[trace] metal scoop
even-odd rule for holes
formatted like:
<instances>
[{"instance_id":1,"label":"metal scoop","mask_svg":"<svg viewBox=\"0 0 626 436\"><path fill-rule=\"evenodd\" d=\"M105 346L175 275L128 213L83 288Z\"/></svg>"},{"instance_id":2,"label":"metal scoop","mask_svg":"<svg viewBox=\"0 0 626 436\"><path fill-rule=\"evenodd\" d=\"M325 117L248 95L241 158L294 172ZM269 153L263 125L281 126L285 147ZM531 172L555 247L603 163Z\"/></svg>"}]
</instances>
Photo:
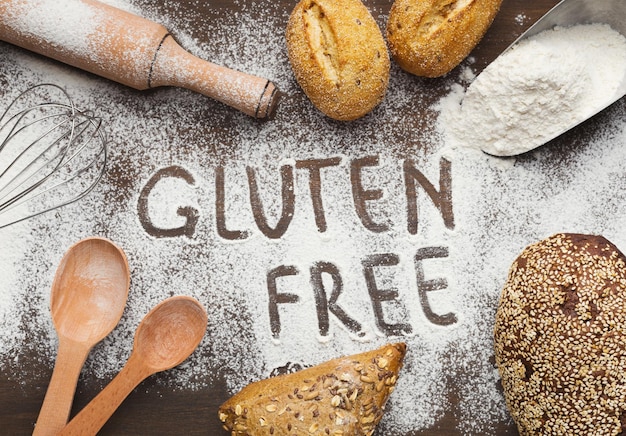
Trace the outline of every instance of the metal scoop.
<instances>
[{"instance_id":1,"label":"metal scoop","mask_svg":"<svg viewBox=\"0 0 626 436\"><path fill-rule=\"evenodd\" d=\"M626 35L626 3L622 0L562 0L545 14L510 45L507 50L517 43L541 32L559 26L566 27L579 24L584 24L601 23L608 24L614 29L624 35Z\"/></svg>"},{"instance_id":2,"label":"metal scoop","mask_svg":"<svg viewBox=\"0 0 626 436\"><path fill-rule=\"evenodd\" d=\"M530 38L544 31L553 29L555 27L568 27L585 24L608 24L614 30L626 36L626 1L622 0L562 0L544 15L502 52L501 56L523 40ZM541 143L536 144L524 151L529 151L544 144L570 130L608 107L626 94L626 75L625 75L613 96L607 100L585 118L575 120L565 128L558 132L544 136ZM493 153L489 150L483 149L487 154L495 154L506 157L506 153ZM511 153L511 155L520 153Z\"/></svg>"}]
</instances>

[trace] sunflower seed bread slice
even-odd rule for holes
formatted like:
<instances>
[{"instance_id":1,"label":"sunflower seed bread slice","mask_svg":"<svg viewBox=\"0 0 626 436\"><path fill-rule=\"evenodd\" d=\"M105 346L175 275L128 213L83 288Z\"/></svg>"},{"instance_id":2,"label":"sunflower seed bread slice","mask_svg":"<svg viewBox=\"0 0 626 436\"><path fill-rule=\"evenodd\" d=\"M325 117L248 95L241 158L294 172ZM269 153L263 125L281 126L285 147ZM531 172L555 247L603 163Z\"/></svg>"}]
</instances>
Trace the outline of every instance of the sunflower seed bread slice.
<instances>
[{"instance_id":1,"label":"sunflower seed bread slice","mask_svg":"<svg viewBox=\"0 0 626 436\"><path fill-rule=\"evenodd\" d=\"M234 436L323 435L371 435L384 414L385 405L396 384L406 351L406 343L387 344L375 350L335 359L294 373L273 377L249 384L223 404L219 410L219 416L224 428Z\"/></svg>"}]
</instances>

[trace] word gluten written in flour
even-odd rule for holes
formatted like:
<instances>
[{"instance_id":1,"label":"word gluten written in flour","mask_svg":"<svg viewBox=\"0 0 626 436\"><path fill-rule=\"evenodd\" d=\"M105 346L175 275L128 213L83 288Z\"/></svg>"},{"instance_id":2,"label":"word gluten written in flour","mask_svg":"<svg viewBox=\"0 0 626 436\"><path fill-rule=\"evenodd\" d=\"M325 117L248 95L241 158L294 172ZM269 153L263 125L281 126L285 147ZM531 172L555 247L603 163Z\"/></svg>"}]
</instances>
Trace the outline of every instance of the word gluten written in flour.
<instances>
[{"instance_id":1,"label":"word gluten written in flour","mask_svg":"<svg viewBox=\"0 0 626 436\"><path fill-rule=\"evenodd\" d=\"M338 166L341 162L341 157L322 159L299 160L293 165L284 165L280 168L282 207L280 215L273 227L264 212L264 207L255 168L251 166L245 167L248 183L250 212L259 231L269 239L280 239L288 229L292 221L296 206L296 196L294 188L296 170L301 170L309 174L310 199L318 232L323 233L328 229L322 193L322 169ZM406 212L407 232L412 235L418 234L419 222L418 194L420 190L426 193L434 205L438 209L446 227L450 229L454 229L454 219L451 188L451 163L443 157L440 162L440 172L438 188L409 160L404 161L403 170L406 198ZM186 218L184 224L171 228L161 228L154 224L149 212L150 194L162 180L169 178L177 178L192 186L196 183L194 176L187 170L179 166L172 166L157 171L148 181L141 192L138 203L138 213L141 224L147 233L158 238L183 236L194 237L200 213L197 209L191 206L180 206L177 211L178 215ZM365 188L363 181L363 169L370 167L375 167L379 165L378 155L351 160L349 173L354 209L364 229L376 233L387 232L390 228L389 223L377 222L369 212L368 205L375 202L383 197L383 187ZM249 237L251 232L245 229L231 229L227 228L225 170L223 166L217 166L215 170L215 223L217 234L225 240L243 240Z\"/></svg>"},{"instance_id":2,"label":"word gluten written in flour","mask_svg":"<svg viewBox=\"0 0 626 436\"><path fill-rule=\"evenodd\" d=\"M227 183L226 168L218 165L214 172L214 223L216 234L225 241L244 241L253 235L252 229L226 225L234 215L245 215L268 240L281 240L292 224L297 205L304 201L309 202L312 219L306 221L320 234L326 233L329 226L325 204L338 200L337 185L324 197L322 186L333 183L324 179L323 175L341 165L344 160L340 157L298 160L293 163L280 166L279 186L270 186L260 177L258 169L252 166L245 167L245 194L241 195L241 184ZM364 326L339 304L339 297L344 294L344 281L339 266L331 262L319 260L311 264L308 272L304 273L295 265L285 262L281 265L267 267L265 280L271 334L279 340L281 331L280 307L300 302L300 296L279 289L278 281L307 273L317 312L317 325L320 336L325 337L329 335L329 320L332 315L352 334L358 337L364 335ZM450 230L455 229L451 188L451 162L443 158L439 161L439 181L433 182L409 159L401 163L398 177L402 178L402 218L406 223L406 234L418 235L421 219L420 208L427 203L436 210L444 226ZM201 212L196 206L181 203L174 212L184 220L182 224L165 228L156 223L152 200L160 185L174 179L193 188L197 183L193 174L181 166L171 166L159 170L149 179L141 191L138 202L138 214L141 225L148 234L158 238L185 237L193 238L196 234ZM387 171L379 166L378 155L348 160L345 171L350 191L350 205L341 211L357 215L361 233L383 234L391 229L390 222L379 219L373 211L384 196L386 187L381 180L379 187L366 178L365 173L372 170ZM389 251L378 253L359 253L361 268L377 329L386 336L410 335L414 330L409 323L389 321L387 307L400 305L398 290L380 285L377 281L377 271L396 267L400 262L400 255ZM443 245L418 248L413 255L414 275L412 279L416 286L423 315L432 324L442 326L455 324L458 320L454 313L437 314L430 305L428 293L447 288L447 281L444 277L426 281L423 263L429 259L444 259L448 257L448 248ZM275 214L266 214L267 191L275 193ZM309 190L296 190L296 178L302 175L308 183ZM391 215L398 215L399 211L395 209Z\"/></svg>"}]
</instances>

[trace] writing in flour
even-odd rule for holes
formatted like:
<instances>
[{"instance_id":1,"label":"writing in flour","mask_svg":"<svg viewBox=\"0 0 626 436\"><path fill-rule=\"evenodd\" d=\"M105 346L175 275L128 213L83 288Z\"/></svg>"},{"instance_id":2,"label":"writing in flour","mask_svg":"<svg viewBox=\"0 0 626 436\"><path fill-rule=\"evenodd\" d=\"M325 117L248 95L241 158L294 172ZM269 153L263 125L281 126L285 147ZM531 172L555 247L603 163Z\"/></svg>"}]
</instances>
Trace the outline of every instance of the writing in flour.
<instances>
[{"instance_id":1,"label":"writing in flour","mask_svg":"<svg viewBox=\"0 0 626 436\"><path fill-rule=\"evenodd\" d=\"M372 186L367 182L366 171L385 171L379 167L379 156L374 155L346 161L341 157L298 160L293 164L282 165L279 170L279 186L272 189L280 198L273 214L265 212L268 199L263 193L268 187L257 182L259 169L249 166L245 168L248 196L232 194L241 190L228 189L226 170L223 166L216 167L214 173L214 222L216 234L225 242L246 240L254 236L253 227L270 240L281 239L289 229L301 200L309 203L315 229L308 229L322 234L339 223L329 222L324 204L330 200L336 200L336 196L324 197L322 188L326 183L322 171L343 172L349 183L353 211L364 231L376 234L391 231L391 222L376 217L373 205L385 196L384 186ZM329 322L332 317L350 334L357 338L367 336L362 322L345 309L339 298L355 298L350 289L346 289L341 270L346 266L324 259L314 259L305 269L293 263L269 264L264 279L267 285L268 317L272 337L279 341L283 324L280 314L282 306L300 303L305 298L287 290L298 283L289 278L307 276L320 338L324 339L329 337ZM138 199L138 214L141 225L148 234L159 238L194 237L202 211L179 196L159 195L160 184L179 183L178 191L191 190L197 182L192 173L179 166L171 166L158 170L146 183ZM381 269L396 275L395 269L401 262L401 255L395 252L363 253L355 253L360 256L360 267L372 312L372 321L378 332L386 336L401 336L413 334L413 326L401 316L410 310L399 298L398 289L380 283ZM443 157L440 161L439 182L432 183L410 159L403 162L397 175L403 179L406 232L410 235L418 234L420 219L420 194L426 196L437 211L444 226L449 229L454 229L451 184L451 163ZM447 278L426 279L423 263L431 259L446 259L450 253L446 246L417 246L411 260L414 286L418 294L419 308L427 322L441 327L457 323L457 316L452 312L438 313L430 304L429 293L448 288ZM227 211L238 216L248 216L250 227L232 227L227 223L232 220ZM296 176L303 176L308 186L308 199L295 188ZM167 211L176 215L173 220L157 219ZM235 205L234 209L228 208L227 204Z\"/></svg>"},{"instance_id":2,"label":"writing in flour","mask_svg":"<svg viewBox=\"0 0 626 436\"><path fill-rule=\"evenodd\" d=\"M107 122L112 143L110 175L84 200L22 226L4 229L0 254L0 351L3 376L16 381L5 385L12 396L25 388L37 396L48 381L56 350L47 297L54 270L66 248L82 237L100 233L121 244L128 254L133 273L129 303L118 329L86 362L85 383L104 384L119 371L133 349L130 334L154 304L173 293L192 295L211 309L206 339L187 364L144 388L165 397L170 390L201 401L234 391L291 363L305 366L366 349L389 340L376 324L382 308L382 321L391 326L410 325L413 333L402 338L408 345L407 363L379 431L381 435L404 435L448 429L449 433L495 435L510 421L491 359L493 354L492 323L499 292L513 258L529 242L564 229L603 234L620 246L626 246L624 229L626 127L625 102L620 102L607 114L611 121L593 141L571 150L566 159L540 154L503 168L498 160L475 158L469 150L441 135L456 125L441 108L442 88L464 86L474 77L470 63L459 82L455 72L433 85L395 73L389 95L373 116L350 127L324 121L300 97L284 54L285 3L236 1L214 9L211 21L193 12L195 3L167 1L167 23L194 52L231 66L276 78L289 97L271 123L254 123L210 102L177 90L162 90L139 97L120 87L53 64L4 44L0 46L3 102L9 100L21 86L46 80L65 84L80 108L94 108ZM281 167L288 164L294 174L295 213L281 238L270 238L259 229L251 211L247 166L253 168L265 219L275 229L282 214ZM452 163L453 227L447 227L441 214L416 178L404 179L404 165L422 173L441 194L441 155ZM387 231L373 232L364 226L355 209L350 163L378 155L380 165L360 167L361 185L367 190L382 190L383 198L365 201L366 211L374 224L387 226ZM279 304L280 340L274 339L269 313L268 273L277 269L299 274L276 277L276 293L297 295L298 302ZM164 17L162 2L117 1L156 20ZM407 180L416 184L417 233L409 231ZM428 319L424 306L437 315L455 314L458 323L444 328ZM148 221L155 230L190 229L189 235L158 237L143 229ZM427 306L420 301L420 280L442 285L445 278L448 288L425 292ZM323 220L317 222L313 197L322 200ZM223 201L217 201L219 168L223 169ZM142 216L136 209L144 192L148 211ZM318 174L320 178L319 194L311 193L310 182ZM367 286L366 268L374 272L376 289ZM415 260L425 250L442 255ZM315 306L324 304L320 281L327 298L326 313ZM440 427L446 416L456 418L450 427ZM230 13L234 4L246 7L239 14ZM419 108L421 117L408 115L408 108ZM192 35L211 35L201 44ZM421 110L436 104L424 120ZM381 304L375 308L369 291ZM178 215L179 208L187 208L187 215Z\"/></svg>"},{"instance_id":3,"label":"writing in flour","mask_svg":"<svg viewBox=\"0 0 626 436\"><path fill-rule=\"evenodd\" d=\"M455 122L450 130L457 142L499 156L516 155L534 149L603 109L607 101L612 101L623 84L626 71L626 37L604 24L589 24L565 28L559 27L538 34L517 44L500 56L484 70L468 88L461 104L455 112Z\"/></svg>"},{"instance_id":4,"label":"writing in flour","mask_svg":"<svg viewBox=\"0 0 626 436\"><path fill-rule=\"evenodd\" d=\"M342 162L341 157L322 159L297 160L295 165L283 165L280 169L281 214L273 226L264 212L264 206L256 174L257 170L251 166L246 167L249 196L249 207L246 212L252 217L257 228L266 238L277 239L282 237L288 229L293 218L296 205L296 194L294 190L295 170L305 170L309 180L309 194L317 230L320 234L327 230L327 219L324 207L324 199L321 191L322 181L321 170L325 168L336 167ZM418 190L425 192L439 212L446 227L454 230L454 219L451 188L451 163L443 157L440 162L440 179L437 188L415 165L410 159L403 162L402 175L405 184L407 232L412 235L418 234L419 220ZM139 217L144 230L152 236L160 237L193 236L197 225L199 211L192 206L186 205L177 208L176 214L185 220L179 227L165 228L155 224L150 212L150 197L152 192L163 179L176 178L192 188L195 183L194 176L182 167L172 166L160 170L151 177L142 190L138 204ZM388 223L375 221L369 209L369 204L381 199L384 194L383 187L365 187L363 173L365 169L379 167L379 156L369 156L351 160L349 164L349 177L354 209L363 227L369 231L376 233L387 232L390 228ZM234 199L227 199L224 167L218 166L215 170L215 223L217 235L226 240L240 240L250 238L251 230L228 229L227 225L226 202ZM248 205L240 205L236 213L244 213L242 209Z\"/></svg>"},{"instance_id":5,"label":"writing in flour","mask_svg":"<svg viewBox=\"0 0 626 436\"><path fill-rule=\"evenodd\" d=\"M337 301L343 292L343 282L339 268L335 264L328 262L316 262L310 269L310 281L315 301L320 338L326 338L329 334L329 318L332 314L345 328L358 337L362 337L366 335L360 322L349 315ZM386 313L386 303L398 303L398 290L393 288L381 288L376 277L379 268L392 268L400 263L400 257L394 253L366 255L362 260L363 273L373 311L376 326L379 332L389 337L409 335L413 332L413 326L405 321L389 322ZM457 316L451 312L440 314L435 313L428 298L429 292L447 289L447 280L443 278L425 280L423 262L428 259L448 257L448 247L425 247L418 250L414 257L415 267L415 278L418 291L421 311L432 325L447 326L457 323ZM297 267L292 265L282 265L268 272L267 278L269 301L269 318L273 339L279 339L282 326L278 307L283 304L294 304L300 301L300 296L287 292L278 292L277 279L301 274ZM330 294L324 279L325 275L330 281Z\"/></svg>"}]
</instances>

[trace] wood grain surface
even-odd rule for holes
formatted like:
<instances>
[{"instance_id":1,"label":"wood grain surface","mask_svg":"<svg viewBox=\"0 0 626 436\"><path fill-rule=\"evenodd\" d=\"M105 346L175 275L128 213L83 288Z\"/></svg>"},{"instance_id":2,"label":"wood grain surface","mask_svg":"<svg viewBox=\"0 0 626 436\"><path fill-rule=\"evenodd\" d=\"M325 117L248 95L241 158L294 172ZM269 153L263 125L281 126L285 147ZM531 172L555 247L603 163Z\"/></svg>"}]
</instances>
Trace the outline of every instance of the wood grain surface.
<instances>
[{"instance_id":1,"label":"wood grain surface","mask_svg":"<svg viewBox=\"0 0 626 436\"><path fill-rule=\"evenodd\" d=\"M217 416L218 406L229 397L224 383L217 383L203 390L193 391L166 389L158 380L168 374L157 374L143 382L125 401L102 430L100 434L113 435L119 434L146 435L225 435ZM0 366L0 433L7 435L31 435L53 368L37 357L37 347L33 347L16 364ZM558 0L504 0L501 10L487 34L472 54L476 61L472 68L478 71L488 64L524 30L550 8L556 4ZM209 0L202 2L190 0L181 0L176 7L185 11L191 23L209 20L216 16L235 14L246 2L235 2L220 0ZM457 427L459 416L454 406L459 400L451 393L449 400L450 408L439 421L430 428L409 435L452 435L459 434ZM74 415L103 388L103 381L93 379L89 374L83 373L79 381L72 413ZM382 27L392 2L388 0L365 0L365 4L380 12L376 18ZM513 422L494 423L493 433L499 435L517 435ZM170 13L173 1L156 0L154 8L165 17ZM29 374L39 374L25 381L13 375L22 368L30 368ZM294 7L296 1L274 0L288 11ZM205 129L229 129L228 117L221 117L226 123L218 126L205 125ZM199 40L210 39L212 35L199 33L191 36ZM521 13L526 17L522 26L515 20ZM9 54L22 50L17 48L4 49ZM289 98L305 99L302 93ZM280 112L276 119L268 122L280 122ZM433 79L434 88L439 79ZM459 380L450 380L452 386ZM176 28L170 30L176 35ZM256 0L261 3L268 0Z\"/></svg>"}]
</instances>

